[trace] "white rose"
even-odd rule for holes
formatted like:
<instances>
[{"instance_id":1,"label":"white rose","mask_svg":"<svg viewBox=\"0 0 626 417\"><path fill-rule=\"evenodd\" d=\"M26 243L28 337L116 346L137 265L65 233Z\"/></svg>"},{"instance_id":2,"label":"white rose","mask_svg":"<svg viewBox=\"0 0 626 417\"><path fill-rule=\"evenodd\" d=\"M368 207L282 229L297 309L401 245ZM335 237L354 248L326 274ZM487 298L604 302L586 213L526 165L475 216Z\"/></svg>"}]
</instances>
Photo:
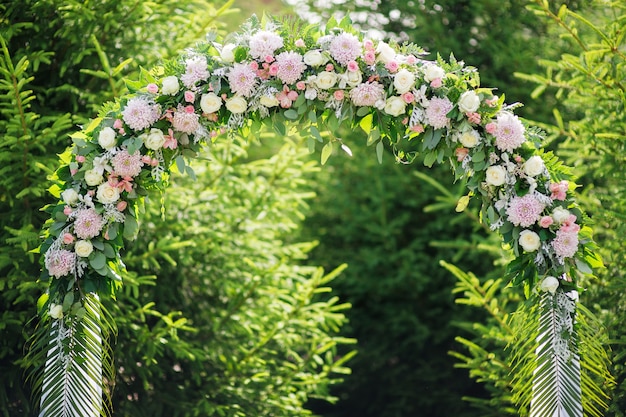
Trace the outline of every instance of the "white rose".
<instances>
[{"instance_id":1,"label":"white rose","mask_svg":"<svg viewBox=\"0 0 626 417\"><path fill-rule=\"evenodd\" d=\"M548 276L541 282L540 287L542 291L549 292L552 294L554 294L559 286L559 280L556 278L552 276Z\"/></svg>"},{"instance_id":2,"label":"white rose","mask_svg":"<svg viewBox=\"0 0 626 417\"><path fill-rule=\"evenodd\" d=\"M495 186L500 186L504 184L506 180L506 172L505 168L499 165L494 165L487 168L486 173L486 180L487 184Z\"/></svg>"},{"instance_id":3,"label":"white rose","mask_svg":"<svg viewBox=\"0 0 626 417\"><path fill-rule=\"evenodd\" d=\"M304 54L303 59L305 64L309 66L316 67L320 66L326 63L328 60L320 51L316 50L310 50Z\"/></svg>"},{"instance_id":4,"label":"white rose","mask_svg":"<svg viewBox=\"0 0 626 417\"><path fill-rule=\"evenodd\" d=\"M101 184L103 180L103 177L101 173L100 174L96 169L86 170L84 177L86 183L90 186L95 186Z\"/></svg>"},{"instance_id":5,"label":"white rose","mask_svg":"<svg viewBox=\"0 0 626 417\"><path fill-rule=\"evenodd\" d=\"M378 55L377 60L385 64L396 58L396 51L385 42L379 42L377 46L376 52Z\"/></svg>"},{"instance_id":6,"label":"white rose","mask_svg":"<svg viewBox=\"0 0 626 417\"><path fill-rule=\"evenodd\" d=\"M523 167L524 171L528 176L535 177L539 175L543 172L545 167L543 159L540 156L536 155L530 158L524 163Z\"/></svg>"},{"instance_id":7,"label":"white rose","mask_svg":"<svg viewBox=\"0 0 626 417\"><path fill-rule=\"evenodd\" d=\"M317 98L317 90L311 88L307 88L305 92L305 98L309 100L313 100Z\"/></svg>"},{"instance_id":8,"label":"white rose","mask_svg":"<svg viewBox=\"0 0 626 417\"><path fill-rule=\"evenodd\" d=\"M259 99L260 104L266 107L274 107L278 105L279 103L278 99L273 95L264 95Z\"/></svg>"},{"instance_id":9,"label":"white rose","mask_svg":"<svg viewBox=\"0 0 626 417\"><path fill-rule=\"evenodd\" d=\"M413 73L405 69L400 69L395 75L393 84L398 94L403 94L409 91L413 88L415 81L415 77Z\"/></svg>"},{"instance_id":10,"label":"white rose","mask_svg":"<svg viewBox=\"0 0 626 417\"><path fill-rule=\"evenodd\" d=\"M88 240L80 240L78 241L77 241L74 248L76 255L80 256L81 257L88 257L93 251L93 247L92 243Z\"/></svg>"},{"instance_id":11,"label":"white rose","mask_svg":"<svg viewBox=\"0 0 626 417\"><path fill-rule=\"evenodd\" d=\"M428 64L424 69L424 77L425 81L430 82L436 79L440 79L444 77L445 75L445 71L440 67L434 64Z\"/></svg>"},{"instance_id":12,"label":"white rose","mask_svg":"<svg viewBox=\"0 0 626 417\"><path fill-rule=\"evenodd\" d=\"M235 61L234 51L236 47L236 45L232 44L227 44L222 47L222 49L220 55L221 60L226 63L231 63Z\"/></svg>"},{"instance_id":13,"label":"white rose","mask_svg":"<svg viewBox=\"0 0 626 417\"><path fill-rule=\"evenodd\" d=\"M401 97L397 96L392 96L386 100L384 111L388 114L396 117L404 113L406 109L406 103Z\"/></svg>"},{"instance_id":14,"label":"white rose","mask_svg":"<svg viewBox=\"0 0 626 417\"><path fill-rule=\"evenodd\" d=\"M68 188L70 189L67 189L61 193L62 200L66 203L71 205L72 204L76 203L78 201L79 197L78 193L72 188Z\"/></svg>"},{"instance_id":15,"label":"white rose","mask_svg":"<svg viewBox=\"0 0 626 417\"><path fill-rule=\"evenodd\" d=\"M334 87L337 81L338 77L335 72L323 71L318 74L315 80L315 83L318 88L326 90Z\"/></svg>"},{"instance_id":16,"label":"white rose","mask_svg":"<svg viewBox=\"0 0 626 417\"><path fill-rule=\"evenodd\" d=\"M466 113L471 112L475 112L478 108L480 104L480 99L478 95L473 91L465 91L460 97L458 103L458 107L461 112Z\"/></svg>"},{"instance_id":17,"label":"white rose","mask_svg":"<svg viewBox=\"0 0 626 417\"><path fill-rule=\"evenodd\" d=\"M110 127L104 127L100 132L98 138L98 142L101 147L107 150L115 146L116 142L115 137L116 135L114 130Z\"/></svg>"},{"instance_id":18,"label":"white rose","mask_svg":"<svg viewBox=\"0 0 626 417\"><path fill-rule=\"evenodd\" d=\"M163 133L160 129L152 128L149 132L141 135L143 141L146 148L154 150L157 150L162 148L165 142L165 138Z\"/></svg>"},{"instance_id":19,"label":"white rose","mask_svg":"<svg viewBox=\"0 0 626 417\"><path fill-rule=\"evenodd\" d=\"M212 92L201 95L200 105L204 113L215 113L221 108L222 104L222 100L219 96Z\"/></svg>"},{"instance_id":20,"label":"white rose","mask_svg":"<svg viewBox=\"0 0 626 417\"><path fill-rule=\"evenodd\" d=\"M162 93L166 95L174 95L179 92L180 87L178 82L178 78L175 76L167 76L169 77L165 77L162 81Z\"/></svg>"},{"instance_id":21,"label":"white rose","mask_svg":"<svg viewBox=\"0 0 626 417\"><path fill-rule=\"evenodd\" d=\"M247 108L247 101L243 97L239 96L234 96L227 100L225 105L228 110L232 113L236 114L245 112Z\"/></svg>"},{"instance_id":22,"label":"white rose","mask_svg":"<svg viewBox=\"0 0 626 417\"><path fill-rule=\"evenodd\" d=\"M63 309L62 305L51 303L49 309L49 316L55 319L59 319L63 318Z\"/></svg>"},{"instance_id":23,"label":"white rose","mask_svg":"<svg viewBox=\"0 0 626 417\"><path fill-rule=\"evenodd\" d=\"M110 204L114 203L118 201L120 196L119 189L111 185L107 182L106 182L99 185L96 193L96 197L99 202L103 204Z\"/></svg>"},{"instance_id":24,"label":"white rose","mask_svg":"<svg viewBox=\"0 0 626 417\"><path fill-rule=\"evenodd\" d=\"M519 243L526 252L533 252L539 249L541 243L540 238L538 234L532 231L528 230L523 230L520 234L519 239Z\"/></svg>"},{"instance_id":25,"label":"white rose","mask_svg":"<svg viewBox=\"0 0 626 417\"><path fill-rule=\"evenodd\" d=\"M349 86L354 87L362 83L362 75L361 71L356 71L352 72L348 71L346 72L341 75L342 81L340 88L345 88L345 83Z\"/></svg>"},{"instance_id":26,"label":"white rose","mask_svg":"<svg viewBox=\"0 0 626 417\"><path fill-rule=\"evenodd\" d=\"M555 222L555 223L560 224L564 221L569 217L571 213L566 209L561 207L557 207L553 210L552 215L552 217Z\"/></svg>"},{"instance_id":27,"label":"white rose","mask_svg":"<svg viewBox=\"0 0 626 417\"><path fill-rule=\"evenodd\" d=\"M459 134L459 141L464 147L468 148L472 148L478 145L480 140L480 136L478 132L472 129Z\"/></svg>"}]
</instances>

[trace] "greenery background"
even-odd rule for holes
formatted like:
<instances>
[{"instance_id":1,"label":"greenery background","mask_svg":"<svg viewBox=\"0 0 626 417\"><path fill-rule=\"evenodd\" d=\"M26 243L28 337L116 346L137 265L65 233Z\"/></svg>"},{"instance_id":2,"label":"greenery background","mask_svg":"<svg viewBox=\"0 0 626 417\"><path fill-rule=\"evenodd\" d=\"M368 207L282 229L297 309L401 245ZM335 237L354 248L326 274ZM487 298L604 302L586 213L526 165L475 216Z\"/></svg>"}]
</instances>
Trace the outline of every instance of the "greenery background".
<instances>
[{"instance_id":1,"label":"greenery background","mask_svg":"<svg viewBox=\"0 0 626 417\"><path fill-rule=\"evenodd\" d=\"M166 196L153 196L141 235L127 255L126 289L111 308L119 328L114 351L118 372L113 404L115 415L305 415L308 409L325 416L485 416L518 415L511 396L513 384L508 366L506 314L516 308L520 294L497 281L504 256L496 240L477 223L473 208L460 215L453 210L460 193L446 169L396 165L388 154L380 166L360 137L346 131L344 138L357 156L336 155L319 171L314 156L303 155L297 134L288 140L265 135L257 141L211 150L212 163L197 162L198 182L177 176ZM34 326L35 302L45 286L38 282L38 232L45 217L38 209L50 201L46 176L57 166L56 157L68 144L67 135L96 114L99 105L124 91L123 77L135 77L139 66L149 67L176 54L212 27L231 32L252 12L288 13L289 7L277 1L239 2L240 11L217 11L224 3L164 0L153 3L118 0L101 4L47 0L1 3L1 34L7 46L2 55L0 171L0 334L0 411L7 416L32 415L29 386L22 370L24 347ZM300 0L294 10L325 19L331 13L349 13L362 29L420 44L447 57L450 52L480 70L483 86L496 86L509 100L526 103L521 114L542 123L551 134L549 145L579 172L584 208L593 216L607 269L582 297L608 327L616 387L607 415L624 415L624 300L624 178L624 9L619 3L567 2L598 29L578 20L539 12L541 2L484 0L476 1L343 2L330 7ZM331 271L345 263L349 267L328 283L313 264ZM441 259L482 277L476 278L438 266ZM358 338L358 355L347 362L353 373L346 377L343 362L355 348L351 339ZM285 359L291 350L313 360ZM304 306L291 316L285 316L286 306ZM321 340L331 342L327 351L315 352ZM246 354L259 340L268 341Z\"/></svg>"}]
</instances>

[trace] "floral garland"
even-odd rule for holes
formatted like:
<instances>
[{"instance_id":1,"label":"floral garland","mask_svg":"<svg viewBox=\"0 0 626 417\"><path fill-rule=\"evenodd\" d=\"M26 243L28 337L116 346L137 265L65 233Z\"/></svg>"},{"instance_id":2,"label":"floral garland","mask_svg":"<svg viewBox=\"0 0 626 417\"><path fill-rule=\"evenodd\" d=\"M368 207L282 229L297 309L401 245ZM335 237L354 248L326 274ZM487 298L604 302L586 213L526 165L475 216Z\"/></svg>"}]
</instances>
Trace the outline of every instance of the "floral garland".
<instances>
[{"instance_id":1,"label":"floral garland","mask_svg":"<svg viewBox=\"0 0 626 417\"><path fill-rule=\"evenodd\" d=\"M120 253L126 240L135 237L143 201L150 189L164 189L174 165L179 172L194 173L185 161L225 133L253 134L265 123L284 136L288 121L308 128L310 149L322 143L322 163L339 147L350 153L349 148L333 134L342 124L363 130L380 159L385 140L393 147L398 161L409 162L420 152L427 166L449 160L456 179L466 179L469 193L459 201L458 212L464 209L472 195L482 195L482 218L493 230L498 231L515 255L506 272L514 284L524 284L529 293L539 289L553 294L576 290L578 273L589 274L602 263L596 255L587 220L574 201L572 174L551 154L540 150L541 132L519 120L513 109L489 89L479 87L478 72L456 60L425 60L421 49L413 45L393 45L359 36L348 22L329 22L324 32L314 28L299 29L271 20L264 23L252 18L238 34L221 44L211 40L185 52L180 58L153 72L143 71L141 81L127 83L131 93L103 109L101 116L73 138L74 145L65 155L52 191L61 201L46 208L51 216L43 245L43 277L51 283L45 310L52 319L61 320L80 314L82 297L88 293L112 295L121 284L123 265Z\"/></svg>"}]
</instances>

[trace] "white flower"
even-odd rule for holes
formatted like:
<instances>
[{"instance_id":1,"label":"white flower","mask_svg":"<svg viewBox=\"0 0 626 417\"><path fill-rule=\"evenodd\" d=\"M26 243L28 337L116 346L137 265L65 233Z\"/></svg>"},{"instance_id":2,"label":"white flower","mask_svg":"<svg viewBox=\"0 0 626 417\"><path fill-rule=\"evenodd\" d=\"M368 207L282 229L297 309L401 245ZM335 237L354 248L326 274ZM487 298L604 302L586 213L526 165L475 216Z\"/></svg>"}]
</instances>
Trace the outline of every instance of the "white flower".
<instances>
[{"instance_id":1,"label":"white flower","mask_svg":"<svg viewBox=\"0 0 626 417\"><path fill-rule=\"evenodd\" d=\"M403 94L409 91L413 88L415 81L415 77L413 73L405 69L400 69L395 75L393 84L398 94Z\"/></svg>"},{"instance_id":2,"label":"white flower","mask_svg":"<svg viewBox=\"0 0 626 417\"><path fill-rule=\"evenodd\" d=\"M326 90L334 87L337 81L338 77L335 72L324 71L319 73L315 79L315 84L318 88Z\"/></svg>"},{"instance_id":3,"label":"white flower","mask_svg":"<svg viewBox=\"0 0 626 417\"><path fill-rule=\"evenodd\" d=\"M486 169L486 180L487 184L495 186L500 186L504 184L506 180L506 172L505 168L499 165L493 165Z\"/></svg>"},{"instance_id":4,"label":"white flower","mask_svg":"<svg viewBox=\"0 0 626 417\"><path fill-rule=\"evenodd\" d=\"M61 193L62 200L66 203L71 205L72 204L76 203L78 201L79 197L78 193L72 188L68 188L70 189L67 189Z\"/></svg>"},{"instance_id":5,"label":"white flower","mask_svg":"<svg viewBox=\"0 0 626 417\"><path fill-rule=\"evenodd\" d=\"M552 276L548 276L541 282L540 287L540 289L545 292L549 292L552 294L554 294L559 286L559 280L556 278Z\"/></svg>"},{"instance_id":6,"label":"white flower","mask_svg":"<svg viewBox=\"0 0 626 417\"><path fill-rule=\"evenodd\" d=\"M307 88L305 92L305 98L309 100L313 100L317 98L317 90L316 90L312 88Z\"/></svg>"},{"instance_id":7,"label":"white flower","mask_svg":"<svg viewBox=\"0 0 626 417\"><path fill-rule=\"evenodd\" d=\"M166 140L163 133L160 129L152 128L150 132L142 134L141 137L143 140L145 147L149 149L156 150L161 149Z\"/></svg>"},{"instance_id":8,"label":"white flower","mask_svg":"<svg viewBox=\"0 0 626 417\"><path fill-rule=\"evenodd\" d=\"M386 100L384 111L388 114L396 117L401 115L405 113L406 109L406 103L401 97L397 96L392 96Z\"/></svg>"},{"instance_id":9,"label":"white flower","mask_svg":"<svg viewBox=\"0 0 626 417\"><path fill-rule=\"evenodd\" d=\"M63 318L63 306L58 304L51 303L49 309L49 316L55 319L59 319Z\"/></svg>"},{"instance_id":10,"label":"white flower","mask_svg":"<svg viewBox=\"0 0 626 417\"><path fill-rule=\"evenodd\" d=\"M385 64L396 58L396 51L385 42L379 42L377 46L376 52L378 55L377 60Z\"/></svg>"},{"instance_id":11,"label":"white flower","mask_svg":"<svg viewBox=\"0 0 626 417\"><path fill-rule=\"evenodd\" d=\"M220 57L223 63L230 63L234 62L235 58L234 54L234 50L237 46L233 44L225 44L221 50Z\"/></svg>"},{"instance_id":12,"label":"white flower","mask_svg":"<svg viewBox=\"0 0 626 417\"><path fill-rule=\"evenodd\" d=\"M362 80L362 74L360 70L358 71L348 71L342 74L341 75L341 81L339 87L344 89L346 85L353 87L355 87L360 84L361 84Z\"/></svg>"},{"instance_id":13,"label":"white flower","mask_svg":"<svg viewBox=\"0 0 626 417\"><path fill-rule=\"evenodd\" d=\"M533 252L539 249L541 243L540 238L538 234L530 230L523 230L520 234L519 239L519 243L526 252Z\"/></svg>"},{"instance_id":14,"label":"white flower","mask_svg":"<svg viewBox=\"0 0 626 417\"><path fill-rule=\"evenodd\" d=\"M104 127L100 132L98 136L98 142L101 147L107 150L115 146L116 142L115 138L116 134L114 130L110 127Z\"/></svg>"},{"instance_id":15,"label":"white flower","mask_svg":"<svg viewBox=\"0 0 626 417\"><path fill-rule=\"evenodd\" d=\"M560 224L566 220L567 220L571 213L566 209L561 207L557 207L553 210L552 215L552 217L555 222L555 223Z\"/></svg>"},{"instance_id":16,"label":"white flower","mask_svg":"<svg viewBox=\"0 0 626 417\"><path fill-rule=\"evenodd\" d=\"M328 58L318 50L310 50L304 54L303 59L305 64L309 66L316 67L323 65L328 62Z\"/></svg>"},{"instance_id":17,"label":"white flower","mask_svg":"<svg viewBox=\"0 0 626 417\"><path fill-rule=\"evenodd\" d=\"M461 133L459 136L459 141L464 147L468 148L472 148L478 145L480 141L480 136L478 132L474 129L470 129Z\"/></svg>"},{"instance_id":18,"label":"white flower","mask_svg":"<svg viewBox=\"0 0 626 417\"><path fill-rule=\"evenodd\" d=\"M85 182L90 186L95 186L101 184L103 180L103 178L102 174L95 169L90 169L92 170L87 170L84 175Z\"/></svg>"},{"instance_id":19,"label":"white flower","mask_svg":"<svg viewBox=\"0 0 626 417\"><path fill-rule=\"evenodd\" d=\"M264 95L259 99L259 103L264 106L269 108L270 107L274 107L278 105L279 103L278 99L273 95Z\"/></svg>"},{"instance_id":20,"label":"white flower","mask_svg":"<svg viewBox=\"0 0 626 417\"><path fill-rule=\"evenodd\" d=\"M178 92L180 88L178 80L178 78L174 75L163 78L162 83L162 94L169 95L174 95Z\"/></svg>"},{"instance_id":21,"label":"white flower","mask_svg":"<svg viewBox=\"0 0 626 417\"><path fill-rule=\"evenodd\" d=\"M479 107L480 103L480 99L478 95L473 91L465 91L460 97L458 103L458 107L461 112L466 113L471 112L475 112Z\"/></svg>"},{"instance_id":22,"label":"white flower","mask_svg":"<svg viewBox=\"0 0 626 417\"><path fill-rule=\"evenodd\" d=\"M440 67L434 64L430 64L424 67L424 78L426 82L430 82L436 79L440 79L444 77L445 75L445 71Z\"/></svg>"},{"instance_id":23,"label":"white flower","mask_svg":"<svg viewBox=\"0 0 626 417\"><path fill-rule=\"evenodd\" d=\"M110 204L114 203L118 201L120 196L119 189L111 185L107 181L98 186L96 194L96 198L100 203L105 204Z\"/></svg>"},{"instance_id":24,"label":"white flower","mask_svg":"<svg viewBox=\"0 0 626 417\"><path fill-rule=\"evenodd\" d=\"M75 252L78 256L83 257L88 257L93 251L93 247L92 243L88 240L80 240L78 241L77 241L74 247Z\"/></svg>"},{"instance_id":25,"label":"white flower","mask_svg":"<svg viewBox=\"0 0 626 417\"><path fill-rule=\"evenodd\" d=\"M221 108L222 104L222 100L219 96L212 92L201 95L200 105L204 113L215 113Z\"/></svg>"},{"instance_id":26,"label":"white flower","mask_svg":"<svg viewBox=\"0 0 626 417\"><path fill-rule=\"evenodd\" d=\"M235 95L231 98L227 100L225 104L227 109L232 113L237 114L245 112L247 108L247 101L243 97Z\"/></svg>"},{"instance_id":27,"label":"white flower","mask_svg":"<svg viewBox=\"0 0 626 417\"><path fill-rule=\"evenodd\" d=\"M530 158L523 164L523 169L527 176L535 177L539 175L543 172L545 167L543 159L540 156L536 155Z\"/></svg>"}]
</instances>

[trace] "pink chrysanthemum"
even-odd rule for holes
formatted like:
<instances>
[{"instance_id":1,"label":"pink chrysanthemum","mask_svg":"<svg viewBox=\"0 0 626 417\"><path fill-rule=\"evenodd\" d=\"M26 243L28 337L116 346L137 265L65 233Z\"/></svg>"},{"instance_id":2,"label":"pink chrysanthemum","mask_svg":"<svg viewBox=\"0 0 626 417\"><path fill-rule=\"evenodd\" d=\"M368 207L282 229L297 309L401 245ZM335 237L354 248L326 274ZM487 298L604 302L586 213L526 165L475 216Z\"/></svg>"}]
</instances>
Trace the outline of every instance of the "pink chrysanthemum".
<instances>
[{"instance_id":1,"label":"pink chrysanthemum","mask_svg":"<svg viewBox=\"0 0 626 417\"><path fill-rule=\"evenodd\" d=\"M329 49L332 57L339 63L345 66L351 61L356 60L361 54L361 44L359 40L355 35L348 33L342 33L338 35L331 41Z\"/></svg>"},{"instance_id":2,"label":"pink chrysanthemum","mask_svg":"<svg viewBox=\"0 0 626 417\"><path fill-rule=\"evenodd\" d=\"M45 266L51 276L58 278L69 274L74 269L76 258L76 253L63 249L61 250L50 250L46 252L45 259Z\"/></svg>"},{"instance_id":3,"label":"pink chrysanthemum","mask_svg":"<svg viewBox=\"0 0 626 417\"><path fill-rule=\"evenodd\" d=\"M360 84L352 90L350 92L350 96L353 103L357 106L374 106L378 101L383 99L384 95L384 86L375 81L373 82L368 82Z\"/></svg>"},{"instance_id":4,"label":"pink chrysanthemum","mask_svg":"<svg viewBox=\"0 0 626 417\"><path fill-rule=\"evenodd\" d=\"M254 91L256 86L256 73L253 68L246 64L235 63L233 67L229 72L228 79L231 90L235 93L248 98Z\"/></svg>"},{"instance_id":5,"label":"pink chrysanthemum","mask_svg":"<svg viewBox=\"0 0 626 417\"><path fill-rule=\"evenodd\" d=\"M135 177L140 173L143 166L142 156L138 150L131 156L126 149L122 149L119 153L118 151L111 160L115 174L121 177Z\"/></svg>"},{"instance_id":6,"label":"pink chrysanthemum","mask_svg":"<svg viewBox=\"0 0 626 417\"><path fill-rule=\"evenodd\" d=\"M172 118L172 125L175 130L180 132L189 133L194 133L200 127L199 120L199 115L194 112L187 112L183 107L179 107Z\"/></svg>"},{"instance_id":7,"label":"pink chrysanthemum","mask_svg":"<svg viewBox=\"0 0 626 417\"><path fill-rule=\"evenodd\" d=\"M280 36L273 32L267 31L260 31L251 36L249 43L249 49L251 57L258 59L264 59L268 56L273 56L275 51L283 46L283 40Z\"/></svg>"},{"instance_id":8,"label":"pink chrysanthemum","mask_svg":"<svg viewBox=\"0 0 626 417\"><path fill-rule=\"evenodd\" d=\"M149 127L160 118L160 110L158 105L142 97L130 98L122 112L123 119L126 124L134 130L138 131Z\"/></svg>"},{"instance_id":9,"label":"pink chrysanthemum","mask_svg":"<svg viewBox=\"0 0 626 417\"><path fill-rule=\"evenodd\" d=\"M575 232L569 232L561 230L556 231L556 238L552 241L552 245L555 251L556 255L560 258L566 258L573 257L577 250L579 241L578 238L578 234Z\"/></svg>"},{"instance_id":10,"label":"pink chrysanthemum","mask_svg":"<svg viewBox=\"0 0 626 417\"><path fill-rule=\"evenodd\" d=\"M496 147L505 152L510 152L517 148L524 143L525 139L524 133L525 129L523 125L516 115L509 113L500 113L497 118L495 132L493 133L496 139L495 143Z\"/></svg>"},{"instance_id":11,"label":"pink chrysanthemum","mask_svg":"<svg viewBox=\"0 0 626 417\"><path fill-rule=\"evenodd\" d=\"M186 65L186 72L180 78L184 85L188 88L191 88L199 81L207 80L210 74L208 70L208 66L207 62L206 57L202 56L194 56L194 57L187 59L185 63Z\"/></svg>"},{"instance_id":12,"label":"pink chrysanthemum","mask_svg":"<svg viewBox=\"0 0 626 417\"><path fill-rule=\"evenodd\" d=\"M531 194L528 194L522 197L515 197L511 200L508 208L507 209L508 220L516 226L528 227L537 222L545 206Z\"/></svg>"},{"instance_id":13,"label":"pink chrysanthemum","mask_svg":"<svg viewBox=\"0 0 626 417\"><path fill-rule=\"evenodd\" d=\"M438 97L434 97L429 101L429 105L426 109L426 115L428 123L436 129L440 129L449 126L450 120L447 116L448 112L452 111L453 103L446 97L442 98Z\"/></svg>"},{"instance_id":14,"label":"pink chrysanthemum","mask_svg":"<svg viewBox=\"0 0 626 417\"><path fill-rule=\"evenodd\" d=\"M76 218L74 224L74 231L76 236L81 239L91 239L99 234L104 224L103 218L92 207L87 209L82 209L77 212Z\"/></svg>"},{"instance_id":15,"label":"pink chrysanthemum","mask_svg":"<svg viewBox=\"0 0 626 417\"><path fill-rule=\"evenodd\" d=\"M294 84L299 79L306 67L303 61L303 56L296 52L283 52L276 57L276 62L278 66L278 70L276 76L282 81L287 84Z\"/></svg>"}]
</instances>

